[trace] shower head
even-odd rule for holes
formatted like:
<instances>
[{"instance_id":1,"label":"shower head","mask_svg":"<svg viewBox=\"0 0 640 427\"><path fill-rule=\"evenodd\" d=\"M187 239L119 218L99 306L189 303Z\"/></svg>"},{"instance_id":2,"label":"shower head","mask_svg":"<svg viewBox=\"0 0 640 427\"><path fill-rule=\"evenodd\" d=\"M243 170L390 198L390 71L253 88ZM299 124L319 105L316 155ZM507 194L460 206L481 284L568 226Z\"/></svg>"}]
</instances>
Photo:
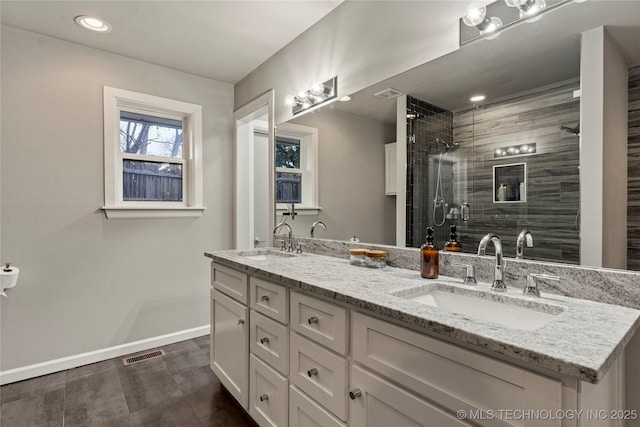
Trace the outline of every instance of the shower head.
<instances>
[{"instance_id":1,"label":"shower head","mask_svg":"<svg viewBox=\"0 0 640 427\"><path fill-rule=\"evenodd\" d=\"M445 141L438 138L436 138L435 141L436 144L440 144L443 145L443 151L446 152L452 152L458 149L460 146L459 144L455 142L449 143Z\"/></svg>"},{"instance_id":2,"label":"shower head","mask_svg":"<svg viewBox=\"0 0 640 427\"><path fill-rule=\"evenodd\" d=\"M560 127L561 130L567 133L569 133L578 136L580 135L580 124L578 121L578 123L575 127L561 126Z\"/></svg>"}]
</instances>

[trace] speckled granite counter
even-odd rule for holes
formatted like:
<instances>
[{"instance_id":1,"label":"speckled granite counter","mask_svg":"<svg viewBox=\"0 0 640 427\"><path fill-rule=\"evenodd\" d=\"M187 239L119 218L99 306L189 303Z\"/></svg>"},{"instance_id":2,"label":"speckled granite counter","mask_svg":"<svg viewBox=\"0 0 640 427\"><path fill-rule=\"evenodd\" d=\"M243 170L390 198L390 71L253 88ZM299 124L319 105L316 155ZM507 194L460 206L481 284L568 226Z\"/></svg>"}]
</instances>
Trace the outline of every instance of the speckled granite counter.
<instances>
[{"instance_id":1,"label":"speckled granite counter","mask_svg":"<svg viewBox=\"0 0 640 427\"><path fill-rule=\"evenodd\" d=\"M275 257L264 260L255 260L239 255L237 250L206 252L206 256L223 265L240 270L257 277L278 282L293 289L299 289L343 303L360 310L389 318L422 330L427 334L498 356L502 359L558 372L593 383L598 382L620 354L640 325L640 311L634 309L545 293L543 288L541 298L522 296L521 290L513 288L498 296L491 292L489 284L480 282L478 286L470 287L462 285L462 280L443 276L436 280L422 279L417 271L398 268L371 269L350 266L348 260L320 255L308 254L287 258ZM461 292L474 291L485 291L489 293L486 299L509 298L518 300L518 305L544 304L562 310L552 321L532 331L515 329L422 304L397 296L415 287L435 283L456 285Z\"/></svg>"}]
</instances>

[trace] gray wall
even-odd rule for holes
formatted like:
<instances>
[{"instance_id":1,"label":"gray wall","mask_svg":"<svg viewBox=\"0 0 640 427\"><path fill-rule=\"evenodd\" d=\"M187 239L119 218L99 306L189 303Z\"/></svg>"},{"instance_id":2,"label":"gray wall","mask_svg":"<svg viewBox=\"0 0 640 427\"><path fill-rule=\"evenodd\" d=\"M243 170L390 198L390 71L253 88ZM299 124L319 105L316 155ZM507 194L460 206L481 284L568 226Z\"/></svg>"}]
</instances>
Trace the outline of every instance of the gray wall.
<instances>
[{"instance_id":1,"label":"gray wall","mask_svg":"<svg viewBox=\"0 0 640 427\"><path fill-rule=\"evenodd\" d=\"M21 269L18 286L9 291L9 299L1 299L1 369L6 370L209 324L209 264L203 256L203 251L232 247L232 173L231 169L233 86L8 27L2 27L1 100L2 104L1 225L1 259L11 261ZM103 124L102 89L104 85L195 103L203 106L204 200L207 209L200 219L107 220L100 209L103 204Z\"/></svg>"},{"instance_id":2,"label":"gray wall","mask_svg":"<svg viewBox=\"0 0 640 427\"><path fill-rule=\"evenodd\" d=\"M289 221L295 234L307 236L314 221L321 220L326 224L328 231L317 229L316 237L346 240L355 235L363 242L395 244L395 197L385 196L385 161L384 144L395 141L395 126L371 119L349 114L334 110L327 109L320 112L306 114L290 122L293 123L318 128L319 205L323 208L318 215L298 215L295 221Z\"/></svg>"},{"instance_id":3,"label":"gray wall","mask_svg":"<svg viewBox=\"0 0 640 427\"><path fill-rule=\"evenodd\" d=\"M466 2L445 0L429 1L346 1L236 84L234 88L236 109L246 104L254 98L270 89L276 90L275 109L276 124L292 118L291 109L284 106L285 97L307 88L314 81L323 81L337 75L339 96L354 93L373 84L453 51L459 48L459 20L467 6Z\"/></svg>"}]
</instances>

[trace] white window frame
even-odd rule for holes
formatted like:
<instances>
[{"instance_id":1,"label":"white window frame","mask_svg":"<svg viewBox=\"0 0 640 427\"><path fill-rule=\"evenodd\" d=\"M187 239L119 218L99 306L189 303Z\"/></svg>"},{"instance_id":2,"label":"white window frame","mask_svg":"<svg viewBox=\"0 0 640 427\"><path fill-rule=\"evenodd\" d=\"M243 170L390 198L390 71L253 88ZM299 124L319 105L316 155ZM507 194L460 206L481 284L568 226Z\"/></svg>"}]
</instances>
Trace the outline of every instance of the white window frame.
<instances>
[{"instance_id":1,"label":"white window frame","mask_svg":"<svg viewBox=\"0 0 640 427\"><path fill-rule=\"evenodd\" d=\"M301 203L295 207L297 212L304 215L316 215L323 208L319 207L318 174L318 129L311 127L288 123L277 125L276 132L276 137L283 137L296 139L300 140L301 150L300 165L300 169L286 168L275 168L275 172L292 173L302 173ZM277 203L276 208L277 212L280 213L287 211L290 205Z\"/></svg>"},{"instance_id":2,"label":"white window frame","mask_svg":"<svg viewBox=\"0 0 640 427\"><path fill-rule=\"evenodd\" d=\"M203 204L202 140L202 106L194 104L105 86L103 90L104 102L104 164L105 204L102 208L108 219L145 218L200 217L205 208ZM179 120L183 122L182 158L168 158L156 156L124 153L120 151L120 110L129 111ZM182 164L183 182L183 202L144 201L123 201L123 163L124 159Z\"/></svg>"}]
</instances>

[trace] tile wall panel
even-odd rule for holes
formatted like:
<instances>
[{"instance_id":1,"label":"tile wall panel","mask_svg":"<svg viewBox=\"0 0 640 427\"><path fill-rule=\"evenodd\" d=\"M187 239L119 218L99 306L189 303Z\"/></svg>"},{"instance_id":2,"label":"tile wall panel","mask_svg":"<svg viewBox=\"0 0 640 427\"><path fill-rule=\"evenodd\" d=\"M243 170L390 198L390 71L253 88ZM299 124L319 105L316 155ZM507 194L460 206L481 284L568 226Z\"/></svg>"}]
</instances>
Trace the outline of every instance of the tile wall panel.
<instances>
[{"instance_id":1,"label":"tile wall panel","mask_svg":"<svg viewBox=\"0 0 640 427\"><path fill-rule=\"evenodd\" d=\"M629 74L628 143L628 197L627 220L627 269L640 271L640 66L629 69Z\"/></svg>"}]
</instances>

